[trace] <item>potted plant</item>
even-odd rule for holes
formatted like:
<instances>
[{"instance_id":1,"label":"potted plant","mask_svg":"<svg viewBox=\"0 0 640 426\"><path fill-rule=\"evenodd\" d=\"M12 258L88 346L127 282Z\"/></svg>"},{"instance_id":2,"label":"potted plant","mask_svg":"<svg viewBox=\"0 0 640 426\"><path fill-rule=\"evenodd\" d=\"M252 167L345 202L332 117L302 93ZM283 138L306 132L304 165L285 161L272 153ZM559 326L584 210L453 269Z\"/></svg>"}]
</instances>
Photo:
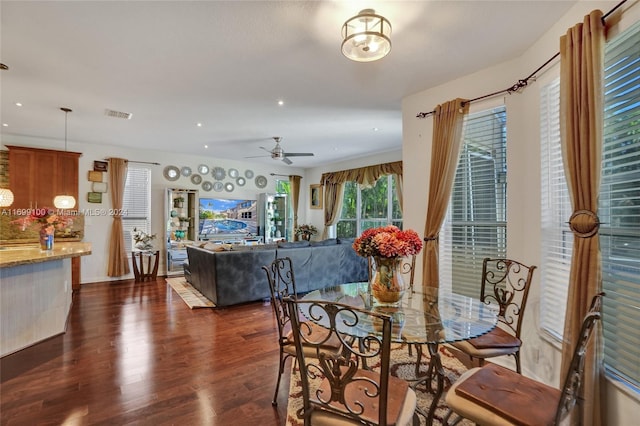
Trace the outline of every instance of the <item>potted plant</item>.
<instances>
[{"instance_id":1,"label":"potted plant","mask_svg":"<svg viewBox=\"0 0 640 426\"><path fill-rule=\"evenodd\" d=\"M300 237L303 240L310 240L311 236L317 234L317 231L318 232L316 227L310 224L300 224L295 230L295 235Z\"/></svg>"},{"instance_id":2,"label":"potted plant","mask_svg":"<svg viewBox=\"0 0 640 426\"><path fill-rule=\"evenodd\" d=\"M179 196L175 198L174 198L173 202L174 206L174 208L183 208L185 199L184 198L184 197Z\"/></svg>"},{"instance_id":3,"label":"potted plant","mask_svg":"<svg viewBox=\"0 0 640 426\"><path fill-rule=\"evenodd\" d=\"M148 234L145 232L134 227L133 231L134 249L145 251L148 251L154 248L153 241L156 237L156 234Z\"/></svg>"}]
</instances>

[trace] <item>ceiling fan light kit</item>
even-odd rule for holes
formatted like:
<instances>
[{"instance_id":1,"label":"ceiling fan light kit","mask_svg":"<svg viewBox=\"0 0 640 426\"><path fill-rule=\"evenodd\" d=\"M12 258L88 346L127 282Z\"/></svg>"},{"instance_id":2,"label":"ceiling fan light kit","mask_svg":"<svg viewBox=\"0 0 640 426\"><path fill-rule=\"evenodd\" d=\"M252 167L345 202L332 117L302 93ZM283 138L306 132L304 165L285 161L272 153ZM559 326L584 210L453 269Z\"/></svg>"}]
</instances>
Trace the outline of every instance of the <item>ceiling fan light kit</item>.
<instances>
[{"instance_id":1,"label":"ceiling fan light kit","mask_svg":"<svg viewBox=\"0 0 640 426\"><path fill-rule=\"evenodd\" d=\"M262 146L259 148L269 153L272 159L280 159L286 164L291 166L292 162L288 157L314 156L314 153L293 153L285 152L281 145L280 146L281 137L273 137L276 144L273 149L269 150ZM257 158L256 156L244 157L247 158Z\"/></svg>"},{"instance_id":2,"label":"ceiling fan light kit","mask_svg":"<svg viewBox=\"0 0 640 426\"><path fill-rule=\"evenodd\" d=\"M369 62L381 59L387 55L391 49L391 43L390 39L391 31L391 26L389 21L381 15L376 14L374 9L363 9L355 16L347 20L344 24L342 30L343 41L342 44L342 53L348 58L354 61L361 62Z\"/></svg>"}]
</instances>

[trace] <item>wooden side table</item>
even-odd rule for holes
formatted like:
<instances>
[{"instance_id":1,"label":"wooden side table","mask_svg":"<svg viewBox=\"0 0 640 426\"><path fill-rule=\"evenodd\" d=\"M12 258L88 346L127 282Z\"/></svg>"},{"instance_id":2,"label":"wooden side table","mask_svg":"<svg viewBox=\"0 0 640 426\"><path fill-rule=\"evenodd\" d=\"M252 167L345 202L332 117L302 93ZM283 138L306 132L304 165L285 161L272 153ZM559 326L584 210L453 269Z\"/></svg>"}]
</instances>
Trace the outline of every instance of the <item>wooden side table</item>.
<instances>
[{"instance_id":1,"label":"wooden side table","mask_svg":"<svg viewBox=\"0 0 640 426\"><path fill-rule=\"evenodd\" d=\"M156 280L159 261L159 251L142 251L134 250L132 253L132 261L135 279L135 282L141 282L147 280ZM145 256L147 259L146 270L144 260ZM153 267L151 266L153 261Z\"/></svg>"}]
</instances>

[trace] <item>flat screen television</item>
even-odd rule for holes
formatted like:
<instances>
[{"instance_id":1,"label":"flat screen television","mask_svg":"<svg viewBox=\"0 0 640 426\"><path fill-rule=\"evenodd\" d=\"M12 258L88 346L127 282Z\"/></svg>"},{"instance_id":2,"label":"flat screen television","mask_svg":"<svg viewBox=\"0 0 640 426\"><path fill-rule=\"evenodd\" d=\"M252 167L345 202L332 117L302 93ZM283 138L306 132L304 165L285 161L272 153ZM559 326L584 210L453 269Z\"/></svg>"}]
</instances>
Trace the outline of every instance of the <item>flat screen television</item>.
<instances>
[{"instance_id":1,"label":"flat screen television","mask_svg":"<svg viewBox=\"0 0 640 426\"><path fill-rule=\"evenodd\" d=\"M204 240L223 240L226 238L244 238L258 235L258 223L257 200L253 200L218 198L199 198L199 239Z\"/></svg>"}]
</instances>

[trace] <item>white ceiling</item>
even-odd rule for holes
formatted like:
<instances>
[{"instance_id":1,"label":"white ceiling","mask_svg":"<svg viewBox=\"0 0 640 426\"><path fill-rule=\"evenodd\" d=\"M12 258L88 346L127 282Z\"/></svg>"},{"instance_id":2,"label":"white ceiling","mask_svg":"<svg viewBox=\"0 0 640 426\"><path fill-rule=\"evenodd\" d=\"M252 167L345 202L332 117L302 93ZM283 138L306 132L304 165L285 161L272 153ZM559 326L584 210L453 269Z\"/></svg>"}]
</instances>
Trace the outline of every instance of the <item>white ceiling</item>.
<instances>
[{"instance_id":1,"label":"white ceiling","mask_svg":"<svg viewBox=\"0 0 640 426\"><path fill-rule=\"evenodd\" d=\"M1 61L11 69L0 72L1 110L2 134L59 140L64 149L64 114L58 107L72 107L68 120L68 141L146 148L237 160L266 153L258 147L273 148L272 136L281 136L285 152L313 152L316 156L293 158L293 166L304 168L401 148L401 98L506 60L518 57L576 2L572 1L181 1L85 1L1 1ZM341 27L345 20L370 6L392 22L392 51L385 59L370 63L354 63L341 55ZM131 120L114 119L104 115L105 108L134 114ZM266 157L247 161L276 161Z\"/></svg>"}]
</instances>

